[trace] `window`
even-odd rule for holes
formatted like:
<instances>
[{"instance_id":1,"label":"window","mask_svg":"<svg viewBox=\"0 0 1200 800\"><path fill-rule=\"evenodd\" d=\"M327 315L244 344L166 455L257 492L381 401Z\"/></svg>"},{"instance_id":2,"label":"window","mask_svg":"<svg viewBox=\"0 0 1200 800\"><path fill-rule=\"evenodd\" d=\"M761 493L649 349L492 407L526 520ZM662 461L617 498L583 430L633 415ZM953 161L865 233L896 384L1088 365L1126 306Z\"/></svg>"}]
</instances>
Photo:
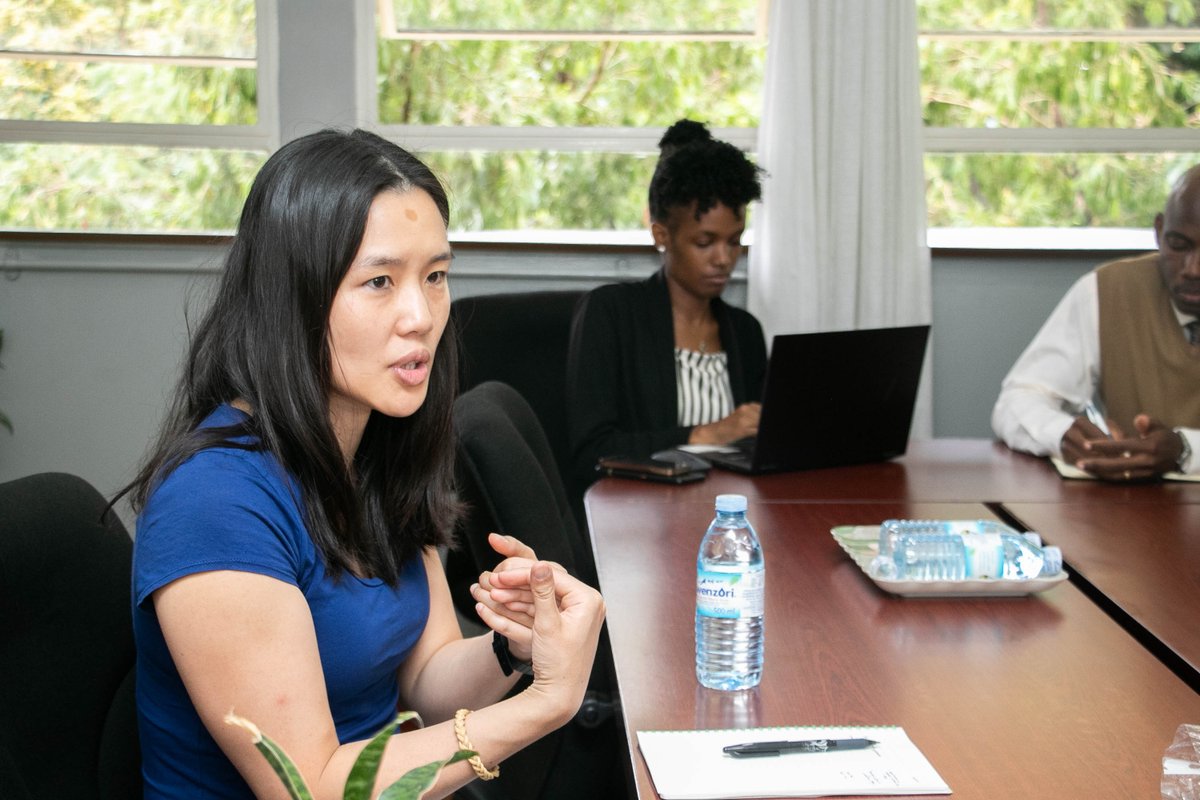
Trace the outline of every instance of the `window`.
<instances>
[{"instance_id":1,"label":"window","mask_svg":"<svg viewBox=\"0 0 1200 800\"><path fill-rule=\"evenodd\" d=\"M344 63L347 38L317 37L311 42L276 41L276 16L285 8L303 24L314 10L265 0L49 0L0 2L0 225L10 229L195 231L232 229L251 179L278 141L280 82L295 96L313 90L353 98L351 119L420 152L445 178L454 193L452 228L479 237L569 238L574 231L645 241L645 197L661 130L682 116L705 120L717 135L753 152L766 62L768 0L684 0L654 4L632 0L580 3L552 0L350 0L320 12L363 38L356 52L359 85L313 86L313 79L275 74L279 46L313 54L313 62ZM929 219L932 226L1145 227L1160 204L1166 180L1200 159L1200 0L918 0ZM283 109L306 121L308 109Z\"/></svg>"},{"instance_id":2,"label":"window","mask_svg":"<svg viewBox=\"0 0 1200 800\"><path fill-rule=\"evenodd\" d=\"M1200 20L1194 0L919 0L918 7L926 150L927 196L930 226L1146 227L1160 208L1167 182L1200 159Z\"/></svg>"},{"instance_id":3,"label":"window","mask_svg":"<svg viewBox=\"0 0 1200 800\"><path fill-rule=\"evenodd\" d=\"M657 155L657 137L679 117L706 121L717 135L752 149L765 65L766 0L679 0L665 5L626 0L602 3L379 0L377 18L378 43L376 129L421 152L456 192L454 228L467 231L536 230L645 231L646 192Z\"/></svg>"},{"instance_id":4,"label":"window","mask_svg":"<svg viewBox=\"0 0 1200 800\"><path fill-rule=\"evenodd\" d=\"M707 120L724 137L753 150L767 41L765 2L680 3L646 10L646 4L485 3L381 0L379 4L378 123L387 134L423 151L459 191L457 227L469 230L522 229L642 230L646 187L656 157L655 134L682 115ZM931 226L1145 227L1161 203L1165 182L1200 159L1200 25L1194 0L918 0L929 219Z\"/></svg>"},{"instance_id":5,"label":"window","mask_svg":"<svg viewBox=\"0 0 1200 800\"><path fill-rule=\"evenodd\" d=\"M0 3L0 30L8 31L0 52L0 228L21 229L195 231L233 228L250 182L276 140L272 94L274 82L258 62L262 36L258 20L272 9L266 0L224 0L199 4L181 0L58 0L50 3Z\"/></svg>"}]
</instances>

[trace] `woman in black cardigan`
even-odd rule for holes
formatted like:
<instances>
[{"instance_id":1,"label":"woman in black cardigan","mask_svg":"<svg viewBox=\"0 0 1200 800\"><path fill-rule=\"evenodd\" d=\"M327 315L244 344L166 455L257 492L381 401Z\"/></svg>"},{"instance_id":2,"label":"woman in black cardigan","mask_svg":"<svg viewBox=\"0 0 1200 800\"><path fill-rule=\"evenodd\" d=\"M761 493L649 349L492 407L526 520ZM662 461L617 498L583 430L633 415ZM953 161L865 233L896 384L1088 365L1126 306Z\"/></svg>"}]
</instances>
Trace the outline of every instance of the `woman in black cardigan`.
<instances>
[{"instance_id":1,"label":"woman in black cardigan","mask_svg":"<svg viewBox=\"0 0 1200 800\"><path fill-rule=\"evenodd\" d=\"M735 146L714 139L703 124L683 119L670 128L659 143L661 153L649 191L650 227L657 250L662 254L662 269L642 282L605 285L585 295L575 313L568 359L567 391L569 428L576 476L583 486L594 480L596 459L608 455L641 456L682 444L724 444L756 434L767 354L761 325L751 314L720 299L741 252L747 204L761 197L760 170Z\"/></svg>"}]
</instances>

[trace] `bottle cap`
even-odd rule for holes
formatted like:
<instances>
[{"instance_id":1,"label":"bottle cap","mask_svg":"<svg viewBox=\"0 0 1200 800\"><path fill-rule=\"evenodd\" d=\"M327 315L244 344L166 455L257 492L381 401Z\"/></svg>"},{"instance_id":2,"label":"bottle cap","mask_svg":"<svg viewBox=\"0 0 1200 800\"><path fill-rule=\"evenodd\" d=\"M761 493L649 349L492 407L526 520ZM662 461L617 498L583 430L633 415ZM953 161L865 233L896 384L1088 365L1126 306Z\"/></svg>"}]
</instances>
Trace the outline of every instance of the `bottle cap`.
<instances>
[{"instance_id":1,"label":"bottle cap","mask_svg":"<svg viewBox=\"0 0 1200 800\"><path fill-rule=\"evenodd\" d=\"M1063 561L1062 553L1060 548L1056 546L1047 546L1042 550L1043 560L1043 566L1040 575L1045 576L1056 575L1062 571Z\"/></svg>"},{"instance_id":2,"label":"bottle cap","mask_svg":"<svg viewBox=\"0 0 1200 800\"><path fill-rule=\"evenodd\" d=\"M724 494L716 496L715 507L716 511L730 513L743 512L747 510L747 499L744 495L736 494Z\"/></svg>"}]
</instances>

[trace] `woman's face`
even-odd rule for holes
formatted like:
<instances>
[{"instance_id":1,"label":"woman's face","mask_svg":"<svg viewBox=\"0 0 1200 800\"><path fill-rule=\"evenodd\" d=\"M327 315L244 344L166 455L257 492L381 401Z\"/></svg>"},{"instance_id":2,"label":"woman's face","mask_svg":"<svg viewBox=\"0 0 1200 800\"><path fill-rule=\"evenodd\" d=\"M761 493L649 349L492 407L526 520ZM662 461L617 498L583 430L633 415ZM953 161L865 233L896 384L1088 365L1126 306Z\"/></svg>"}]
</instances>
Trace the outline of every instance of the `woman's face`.
<instances>
[{"instance_id":1,"label":"woman's face","mask_svg":"<svg viewBox=\"0 0 1200 800\"><path fill-rule=\"evenodd\" d=\"M437 207L426 192L416 189L403 192L383 191L371 204L361 244L333 299L329 320L329 343L332 365L331 419L337 432L361 430L372 410L397 418L414 414L425 400L436 348L447 323L450 305L448 270L452 256L445 227Z\"/></svg>"},{"instance_id":2,"label":"woman's face","mask_svg":"<svg viewBox=\"0 0 1200 800\"><path fill-rule=\"evenodd\" d=\"M689 294L701 299L712 299L721 295L742 251L741 238L745 228L744 208L731 209L719 202L696 220L694 202L691 206L670 208L667 224L653 222L651 230L657 246L662 248L667 278Z\"/></svg>"}]
</instances>

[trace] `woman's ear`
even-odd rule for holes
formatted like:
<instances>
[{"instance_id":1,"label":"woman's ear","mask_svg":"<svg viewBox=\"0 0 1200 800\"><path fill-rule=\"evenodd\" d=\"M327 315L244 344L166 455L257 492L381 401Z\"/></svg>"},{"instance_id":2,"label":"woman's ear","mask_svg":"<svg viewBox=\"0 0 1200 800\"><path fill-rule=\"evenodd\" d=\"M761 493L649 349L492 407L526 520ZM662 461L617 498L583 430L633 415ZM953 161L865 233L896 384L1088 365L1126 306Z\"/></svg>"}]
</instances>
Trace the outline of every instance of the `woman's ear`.
<instances>
[{"instance_id":1,"label":"woman's ear","mask_svg":"<svg viewBox=\"0 0 1200 800\"><path fill-rule=\"evenodd\" d=\"M654 241L656 250L661 253L664 252L669 239L669 233L665 225L659 222L653 222L650 226L650 230Z\"/></svg>"}]
</instances>

